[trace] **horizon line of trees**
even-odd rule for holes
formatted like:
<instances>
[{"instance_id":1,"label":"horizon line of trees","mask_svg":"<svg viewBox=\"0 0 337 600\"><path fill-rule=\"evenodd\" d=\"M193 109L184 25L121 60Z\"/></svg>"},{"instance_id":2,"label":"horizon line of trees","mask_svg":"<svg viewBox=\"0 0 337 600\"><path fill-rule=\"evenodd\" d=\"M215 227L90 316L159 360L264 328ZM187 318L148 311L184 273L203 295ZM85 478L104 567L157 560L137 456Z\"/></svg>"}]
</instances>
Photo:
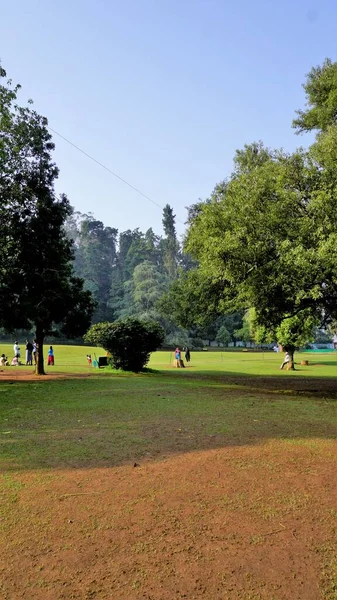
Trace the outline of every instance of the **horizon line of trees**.
<instances>
[{"instance_id":1,"label":"horizon line of trees","mask_svg":"<svg viewBox=\"0 0 337 600\"><path fill-rule=\"evenodd\" d=\"M38 114L30 105L20 106L17 102L20 86L13 86L0 66L0 232L3 244L0 259L0 291L4 300L0 307L0 325L4 331L30 331L38 340L38 372L43 372L43 342L46 336L78 337L83 335L91 323L110 322L129 317L155 321L164 328L166 345L201 345L206 338L224 344L237 341L278 342L292 351L328 329L337 332L337 63L327 59L322 65L311 70L304 85L307 107L298 111L292 125L298 133L315 131L315 142L307 149L300 148L292 153L267 148L262 142L247 145L235 154L233 171L225 180L216 185L210 197L188 208L187 231L182 245L177 239L173 209L168 203L163 210L163 236L158 236L151 227L144 233L138 229L121 232L105 225L91 214L84 215L74 211L66 195L55 196L54 184L59 172L53 160L54 146L46 118Z\"/></svg>"}]
</instances>

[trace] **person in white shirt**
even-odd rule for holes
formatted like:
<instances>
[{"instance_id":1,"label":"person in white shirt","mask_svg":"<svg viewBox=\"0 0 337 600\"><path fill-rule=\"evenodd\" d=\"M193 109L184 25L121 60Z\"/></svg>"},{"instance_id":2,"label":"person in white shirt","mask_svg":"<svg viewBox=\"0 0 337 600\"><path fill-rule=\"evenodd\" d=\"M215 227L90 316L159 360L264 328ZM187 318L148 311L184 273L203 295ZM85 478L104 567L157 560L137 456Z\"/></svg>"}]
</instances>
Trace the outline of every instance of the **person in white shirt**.
<instances>
[{"instance_id":1,"label":"person in white shirt","mask_svg":"<svg viewBox=\"0 0 337 600\"><path fill-rule=\"evenodd\" d=\"M20 346L19 348L18 343L16 340L13 347L14 355L15 356L19 359L21 355L20 354Z\"/></svg>"},{"instance_id":2,"label":"person in white shirt","mask_svg":"<svg viewBox=\"0 0 337 600\"><path fill-rule=\"evenodd\" d=\"M0 357L0 366L8 366L9 364L7 357L6 358L5 354L2 354Z\"/></svg>"},{"instance_id":3,"label":"person in white shirt","mask_svg":"<svg viewBox=\"0 0 337 600\"><path fill-rule=\"evenodd\" d=\"M291 362L291 358L288 352L286 352L284 360L281 366L280 365L280 370L283 370L283 368L287 363Z\"/></svg>"}]
</instances>

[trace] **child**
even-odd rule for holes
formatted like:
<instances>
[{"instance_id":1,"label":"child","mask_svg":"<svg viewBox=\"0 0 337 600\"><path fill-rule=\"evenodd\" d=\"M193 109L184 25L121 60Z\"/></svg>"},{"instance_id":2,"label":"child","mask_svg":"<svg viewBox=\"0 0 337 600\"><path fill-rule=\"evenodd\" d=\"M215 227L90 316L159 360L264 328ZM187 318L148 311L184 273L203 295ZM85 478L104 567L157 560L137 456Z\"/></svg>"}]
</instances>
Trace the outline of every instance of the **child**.
<instances>
[{"instance_id":1,"label":"child","mask_svg":"<svg viewBox=\"0 0 337 600\"><path fill-rule=\"evenodd\" d=\"M87 357L88 365L91 366L92 364L92 359L90 354L88 354Z\"/></svg>"},{"instance_id":2,"label":"child","mask_svg":"<svg viewBox=\"0 0 337 600\"><path fill-rule=\"evenodd\" d=\"M7 357L6 358L5 354L2 354L0 358L0 366L9 366L9 363Z\"/></svg>"},{"instance_id":3,"label":"child","mask_svg":"<svg viewBox=\"0 0 337 600\"><path fill-rule=\"evenodd\" d=\"M50 365L54 366L54 353L53 348L51 345L48 351L48 365Z\"/></svg>"}]
</instances>

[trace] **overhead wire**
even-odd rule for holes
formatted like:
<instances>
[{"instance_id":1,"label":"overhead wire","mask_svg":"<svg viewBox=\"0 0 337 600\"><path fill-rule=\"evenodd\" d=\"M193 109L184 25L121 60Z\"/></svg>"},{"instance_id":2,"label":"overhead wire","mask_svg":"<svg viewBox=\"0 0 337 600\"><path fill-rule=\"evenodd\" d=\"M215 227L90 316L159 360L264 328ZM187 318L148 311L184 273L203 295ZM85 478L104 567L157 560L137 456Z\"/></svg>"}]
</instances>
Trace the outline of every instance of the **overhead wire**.
<instances>
[{"instance_id":1,"label":"overhead wire","mask_svg":"<svg viewBox=\"0 0 337 600\"><path fill-rule=\"evenodd\" d=\"M81 153L88 158L94 162L106 171L122 182L134 191L143 197L162 210L164 208L156 202L146 194L123 178L111 169L98 160L78 146L70 140L64 136L48 125L49 130L62 139ZM186 224L176 217L175 217L177 221L184 225Z\"/></svg>"}]
</instances>

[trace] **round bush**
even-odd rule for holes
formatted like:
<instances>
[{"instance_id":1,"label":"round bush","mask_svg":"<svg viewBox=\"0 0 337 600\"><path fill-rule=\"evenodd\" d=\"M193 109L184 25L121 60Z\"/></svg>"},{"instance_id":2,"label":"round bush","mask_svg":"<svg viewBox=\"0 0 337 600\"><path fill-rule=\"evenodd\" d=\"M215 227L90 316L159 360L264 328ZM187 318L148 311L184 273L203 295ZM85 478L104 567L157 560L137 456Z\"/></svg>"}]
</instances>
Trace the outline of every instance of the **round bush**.
<instances>
[{"instance_id":1,"label":"round bush","mask_svg":"<svg viewBox=\"0 0 337 600\"><path fill-rule=\"evenodd\" d=\"M84 342L103 347L111 356L111 363L117 369L121 369L127 371L139 372L145 367L149 360L151 352L155 351L163 342L165 334L164 330L158 323L150 321L144 321L134 318L128 318L124 320L119 320L113 323L108 322L104 322L93 325L84 337Z\"/></svg>"}]
</instances>

